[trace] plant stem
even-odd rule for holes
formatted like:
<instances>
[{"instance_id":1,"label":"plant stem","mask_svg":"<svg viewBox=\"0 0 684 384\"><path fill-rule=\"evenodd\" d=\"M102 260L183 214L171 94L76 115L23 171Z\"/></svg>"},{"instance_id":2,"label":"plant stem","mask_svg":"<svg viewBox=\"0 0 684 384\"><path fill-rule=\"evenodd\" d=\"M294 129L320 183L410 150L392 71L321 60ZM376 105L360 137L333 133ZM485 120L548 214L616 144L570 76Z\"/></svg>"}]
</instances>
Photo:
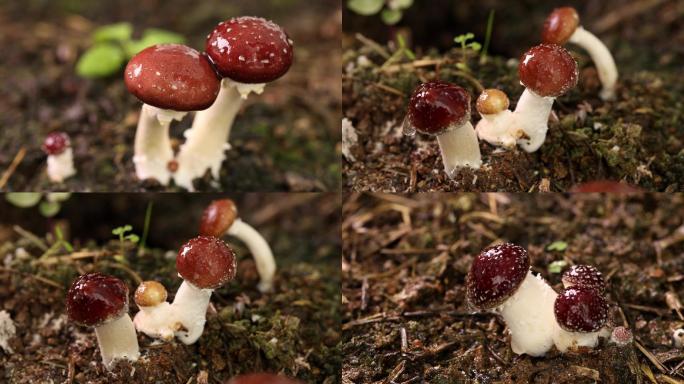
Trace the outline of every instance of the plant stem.
<instances>
[{"instance_id":1,"label":"plant stem","mask_svg":"<svg viewBox=\"0 0 684 384\"><path fill-rule=\"evenodd\" d=\"M147 206L144 223L143 233L139 247L138 254L140 255L144 254L144 251L149 230L150 223L151 219L151 215L154 202L149 202Z\"/></svg>"},{"instance_id":2,"label":"plant stem","mask_svg":"<svg viewBox=\"0 0 684 384\"><path fill-rule=\"evenodd\" d=\"M481 63L485 63L487 59L487 55L488 49L490 43L493 26L494 17L495 13L495 10L491 10L489 14L487 24L486 31L485 40L483 48L481 55Z\"/></svg>"}]
</instances>

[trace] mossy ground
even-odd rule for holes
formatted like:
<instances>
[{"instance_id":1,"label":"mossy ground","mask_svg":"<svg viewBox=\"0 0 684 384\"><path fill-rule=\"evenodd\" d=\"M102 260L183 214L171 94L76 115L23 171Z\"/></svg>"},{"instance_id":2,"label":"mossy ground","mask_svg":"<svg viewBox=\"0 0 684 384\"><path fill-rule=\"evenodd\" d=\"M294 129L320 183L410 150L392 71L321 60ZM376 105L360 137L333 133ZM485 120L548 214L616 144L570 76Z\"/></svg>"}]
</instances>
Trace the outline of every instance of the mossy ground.
<instances>
[{"instance_id":1,"label":"mossy ground","mask_svg":"<svg viewBox=\"0 0 684 384\"><path fill-rule=\"evenodd\" d=\"M463 194L417 194L405 196L350 194L343 203L343 275L342 280L343 314L343 383L417 382L436 383L678 383L684 381L684 354L672 344L672 332L684 325L680 301L684 294L684 200L681 195L652 194L618 195L573 195ZM464 281L474 256L487 246L500 241L514 242L528 248L534 272L540 274L558 291L562 286L559 272L552 266L583 264L596 265L607 281L611 323L629 327L634 333L636 343L622 348L602 340L598 348L561 354L554 349L544 357L533 358L512 353L504 323L494 314L472 312L465 301Z\"/></svg>"}]
</instances>

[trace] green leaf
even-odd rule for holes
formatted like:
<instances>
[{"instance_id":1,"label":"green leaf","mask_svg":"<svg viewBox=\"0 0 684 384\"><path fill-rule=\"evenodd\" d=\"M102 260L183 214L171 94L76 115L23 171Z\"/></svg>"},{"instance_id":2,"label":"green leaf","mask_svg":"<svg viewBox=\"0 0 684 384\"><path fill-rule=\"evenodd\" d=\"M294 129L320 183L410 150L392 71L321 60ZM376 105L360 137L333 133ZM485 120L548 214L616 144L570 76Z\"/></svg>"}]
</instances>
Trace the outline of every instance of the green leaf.
<instances>
[{"instance_id":1,"label":"green leaf","mask_svg":"<svg viewBox=\"0 0 684 384\"><path fill-rule=\"evenodd\" d=\"M83 77L90 78L106 77L117 73L121 68L124 62L124 56L122 50L116 45L109 43L101 43L95 45L85 52L78 62L76 68L77 74Z\"/></svg>"},{"instance_id":2,"label":"green leaf","mask_svg":"<svg viewBox=\"0 0 684 384\"><path fill-rule=\"evenodd\" d=\"M140 239L138 235L132 234L131 234L126 237L127 240L133 243L138 243Z\"/></svg>"},{"instance_id":3,"label":"green leaf","mask_svg":"<svg viewBox=\"0 0 684 384\"><path fill-rule=\"evenodd\" d=\"M39 207L39 211L41 215L47 218L55 216L60 210L61 206L62 205L58 202L44 201L40 203Z\"/></svg>"},{"instance_id":4,"label":"green leaf","mask_svg":"<svg viewBox=\"0 0 684 384\"><path fill-rule=\"evenodd\" d=\"M113 228L112 233L114 235L119 236L125 233L126 230L125 227L118 227L114 229Z\"/></svg>"},{"instance_id":5,"label":"green leaf","mask_svg":"<svg viewBox=\"0 0 684 384\"><path fill-rule=\"evenodd\" d=\"M131 58L141 51L148 47L159 44L180 44L185 43L186 40L184 36L176 33L160 29L151 28L144 31L141 40L135 40L124 43L124 49L128 58Z\"/></svg>"},{"instance_id":6,"label":"green leaf","mask_svg":"<svg viewBox=\"0 0 684 384\"><path fill-rule=\"evenodd\" d=\"M547 269L549 273L560 273L565 266L567 266L567 262L564 260L558 260L549 264L548 268Z\"/></svg>"},{"instance_id":7,"label":"green leaf","mask_svg":"<svg viewBox=\"0 0 684 384\"><path fill-rule=\"evenodd\" d=\"M384 9L381 14L381 17L383 21L386 25L393 25L397 23L401 20L402 16L402 11L400 10Z\"/></svg>"},{"instance_id":8,"label":"green leaf","mask_svg":"<svg viewBox=\"0 0 684 384\"><path fill-rule=\"evenodd\" d=\"M547 246L547 250L550 251L557 251L561 252L565 250L568 246L567 242L561 241L556 241Z\"/></svg>"},{"instance_id":9,"label":"green leaf","mask_svg":"<svg viewBox=\"0 0 684 384\"><path fill-rule=\"evenodd\" d=\"M365 16L369 16L378 13L382 9L384 4L384 0L349 0L347 3L347 7L352 11L358 14Z\"/></svg>"},{"instance_id":10,"label":"green leaf","mask_svg":"<svg viewBox=\"0 0 684 384\"><path fill-rule=\"evenodd\" d=\"M481 44L477 42L473 42L468 45L473 51L480 51L481 47Z\"/></svg>"},{"instance_id":11,"label":"green leaf","mask_svg":"<svg viewBox=\"0 0 684 384\"><path fill-rule=\"evenodd\" d=\"M49 193L46 195L46 199L51 202L60 202L65 201L69 199L71 195L71 193L67 192L51 192L53 193Z\"/></svg>"},{"instance_id":12,"label":"green leaf","mask_svg":"<svg viewBox=\"0 0 684 384\"><path fill-rule=\"evenodd\" d=\"M458 44L465 42L465 35L459 35L454 38L454 42Z\"/></svg>"},{"instance_id":13,"label":"green leaf","mask_svg":"<svg viewBox=\"0 0 684 384\"><path fill-rule=\"evenodd\" d=\"M455 64L455 66L459 69L464 71L468 71L469 69L465 63L460 62Z\"/></svg>"},{"instance_id":14,"label":"green leaf","mask_svg":"<svg viewBox=\"0 0 684 384\"><path fill-rule=\"evenodd\" d=\"M133 29L132 25L127 22L123 22L119 23L113 24L103 26L95 30L93 34L93 40L95 43L110 42L122 42L130 40L132 35Z\"/></svg>"},{"instance_id":15,"label":"green leaf","mask_svg":"<svg viewBox=\"0 0 684 384\"><path fill-rule=\"evenodd\" d=\"M12 192L5 195L6 200L11 204L19 208L27 208L35 206L40 201L42 196L41 193L33 192Z\"/></svg>"},{"instance_id":16,"label":"green leaf","mask_svg":"<svg viewBox=\"0 0 684 384\"><path fill-rule=\"evenodd\" d=\"M413 4L413 0L394 0L394 2L393 2L396 9L406 9L412 6Z\"/></svg>"}]
</instances>

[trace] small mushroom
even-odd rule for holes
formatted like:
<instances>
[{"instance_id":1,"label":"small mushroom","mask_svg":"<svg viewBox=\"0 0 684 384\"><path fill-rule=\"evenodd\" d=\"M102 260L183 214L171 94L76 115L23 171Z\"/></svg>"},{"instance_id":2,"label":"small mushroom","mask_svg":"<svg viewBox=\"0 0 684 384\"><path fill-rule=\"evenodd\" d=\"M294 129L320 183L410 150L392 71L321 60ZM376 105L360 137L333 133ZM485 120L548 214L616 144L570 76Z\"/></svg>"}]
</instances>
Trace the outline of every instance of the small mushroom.
<instances>
[{"instance_id":1,"label":"small mushroom","mask_svg":"<svg viewBox=\"0 0 684 384\"><path fill-rule=\"evenodd\" d=\"M601 293L591 287L581 286L575 286L565 289L559 294L554 303L554 312L558 326L554 338L555 347L561 352L578 347L594 347L598 344L599 332L607 322L608 316L608 304Z\"/></svg>"},{"instance_id":2,"label":"small mushroom","mask_svg":"<svg viewBox=\"0 0 684 384\"><path fill-rule=\"evenodd\" d=\"M594 289L602 295L605 293L606 285L601 272L595 267L588 265L574 265L564 272L562 276L562 282L565 288L570 288L576 286L581 286Z\"/></svg>"},{"instance_id":3,"label":"small mushroom","mask_svg":"<svg viewBox=\"0 0 684 384\"><path fill-rule=\"evenodd\" d=\"M225 235L233 236L244 242L252 254L261 280L258 287L261 292L266 292L271 290L276 269L276 265L271 248L263 237L252 227L237 217L238 213L235 203L231 199L214 200L204 211L200 223L200 235L217 237L219 238Z\"/></svg>"},{"instance_id":4,"label":"small mushroom","mask_svg":"<svg viewBox=\"0 0 684 384\"><path fill-rule=\"evenodd\" d=\"M236 376L230 379L227 384L301 384L300 381L283 376L274 374L266 373L252 373Z\"/></svg>"},{"instance_id":5,"label":"small mushroom","mask_svg":"<svg viewBox=\"0 0 684 384\"><path fill-rule=\"evenodd\" d=\"M611 342L620 346L624 346L633 343L633 335L631 331L627 328L622 326L617 326L619 327L614 328L611 334L610 338L610 342Z\"/></svg>"},{"instance_id":6,"label":"small mushroom","mask_svg":"<svg viewBox=\"0 0 684 384\"><path fill-rule=\"evenodd\" d=\"M125 71L125 82L129 91L144 103L136 132L134 161L137 177L141 180L152 178L158 180L162 185L167 185L172 177L172 171L175 167L173 150L169 138L169 126L172 120L180 120L187 112L205 109L212 105L219 92L219 80L212 65L206 55L184 45L172 44L163 44L146 48L130 60Z\"/></svg>"},{"instance_id":7,"label":"small mushroom","mask_svg":"<svg viewBox=\"0 0 684 384\"><path fill-rule=\"evenodd\" d=\"M639 187L631 184L617 181L605 180L596 180L594 181L588 181L575 186L570 189L570 193L634 193L643 191Z\"/></svg>"},{"instance_id":8,"label":"small mushroom","mask_svg":"<svg viewBox=\"0 0 684 384\"><path fill-rule=\"evenodd\" d=\"M603 88L600 94L601 99L606 100L611 100L615 98L615 87L618 76L618 72L613 58L610 52L605 45L594 35L579 25L579 17L577 11L572 7L555 8L545 21L542 32L542 40L546 43L550 43L562 45L568 42L576 44L588 51L589 54L596 66Z\"/></svg>"},{"instance_id":9,"label":"small mushroom","mask_svg":"<svg viewBox=\"0 0 684 384\"><path fill-rule=\"evenodd\" d=\"M468 301L477 308L483 310L492 310L502 316L511 334L511 347L514 353L535 356L542 356L553 346L553 333L556 327L554 319L553 304L557 294L541 277L533 275L530 269L530 261L526 249L513 244L505 243L485 249L475 258L468 274L466 284Z\"/></svg>"},{"instance_id":10,"label":"small mushroom","mask_svg":"<svg viewBox=\"0 0 684 384\"><path fill-rule=\"evenodd\" d=\"M454 84L440 81L433 81L422 84L415 89L409 102L407 115L404 124L404 132L409 135L413 135L417 131L421 133L436 136L439 144L445 171L450 178L454 177L460 168L469 167L478 170L482 162L476 133L470 121L470 94L464 89Z\"/></svg>"},{"instance_id":11,"label":"small mushroom","mask_svg":"<svg viewBox=\"0 0 684 384\"><path fill-rule=\"evenodd\" d=\"M576 85L578 77L577 64L570 54L562 47L554 44L542 44L531 48L521 56L518 70L521 84L526 87L519 100L514 113L514 135L521 138L517 142L526 152L534 152L543 144L548 130L548 121L555 98L563 94Z\"/></svg>"},{"instance_id":12,"label":"small mushroom","mask_svg":"<svg viewBox=\"0 0 684 384\"><path fill-rule=\"evenodd\" d=\"M222 22L208 35L205 50L222 78L219 96L212 106L204 111L197 113L191 129L185 131L186 142L182 145L178 156L179 168L175 177L176 183L190 190L194 187L191 180L203 176L208 168L215 179L219 179L219 171L225 156L225 150L230 148L228 141L234 120L244 101L251 92L262 94L266 83L272 82L284 75L292 65L294 54L292 41L281 27L274 23L265 19L256 17L239 17Z\"/></svg>"},{"instance_id":13,"label":"small mushroom","mask_svg":"<svg viewBox=\"0 0 684 384\"><path fill-rule=\"evenodd\" d=\"M476 104L477 109L482 118L476 126L476 131L479 138L488 142L493 145L511 148L515 146L518 138L513 135L510 129L512 113L509 109L509 100L507 96L504 92L497 89L485 89L478 98Z\"/></svg>"},{"instance_id":14,"label":"small mushroom","mask_svg":"<svg viewBox=\"0 0 684 384\"><path fill-rule=\"evenodd\" d=\"M174 333L178 328L173 320L170 303L166 302L167 296L167 292L164 286L160 283L156 281L144 281L137 288L134 295L134 301L140 310L135 316L133 320L136 329L146 334L151 337L166 340L170 340L174 338Z\"/></svg>"},{"instance_id":15,"label":"small mushroom","mask_svg":"<svg viewBox=\"0 0 684 384\"><path fill-rule=\"evenodd\" d=\"M177 292L173 302L171 306L174 320L181 324L183 328L175 332L175 336L179 338L184 344L192 344L201 336L206 320L206 313L212 292L234 278L237 270L235 255L232 249L224 242L216 237L208 236L199 236L188 241L179 250L176 261L176 267L179 275L184 280Z\"/></svg>"},{"instance_id":16,"label":"small mushroom","mask_svg":"<svg viewBox=\"0 0 684 384\"><path fill-rule=\"evenodd\" d=\"M124 282L117 278L99 273L90 273L81 276L73 282L67 294L66 303L67 314L70 321L82 326L94 327L104 366L110 371L116 361L122 359L136 361L140 356L137 337L133 323L128 313L128 288Z\"/></svg>"},{"instance_id":17,"label":"small mushroom","mask_svg":"<svg viewBox=\"0 0 684 384\"><path fill-rule=\"evenodd\" d=\"M684 329L680 328L673 331L673 343L674 347L679 348L680 348L684 347Z\"/></svg>"},{"instance_id":18,"label":"small mushroom","mask_svg":"<svg viewBox=\"0 0 684 384\"><path fill-rule=\"evenodd\" d=\"M52 132L46 136L41 148L48 155L47 162L47 174L51 181L60 183L67 178L75 175L76 171L73 165L73 153L70 142L69 136L63 132Z\"/></svg>"}]
</instances>

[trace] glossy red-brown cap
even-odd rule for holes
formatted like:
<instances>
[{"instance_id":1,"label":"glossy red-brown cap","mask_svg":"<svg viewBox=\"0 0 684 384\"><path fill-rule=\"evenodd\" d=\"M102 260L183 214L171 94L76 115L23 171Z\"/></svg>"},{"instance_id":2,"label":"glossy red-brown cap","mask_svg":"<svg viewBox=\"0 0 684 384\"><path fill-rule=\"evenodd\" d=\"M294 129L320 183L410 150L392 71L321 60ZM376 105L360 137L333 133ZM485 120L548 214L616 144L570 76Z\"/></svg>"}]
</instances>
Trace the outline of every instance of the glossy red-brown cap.
<instances>
[{"instance_id":1,"label":"glossy red-brown cap","mask_svg":"<svg viewBox=\"0 0 684 384\"><path fill-rule=\"evenodd\" d=\"M605 292L606 286L605 282L601 273L597 268L589 265L574 265L562 274L562 281L565 287L581 286L591 288L596 290L602 294Z\"/></svg>"},{"instance_id":2,"label":"glossy red-brown cap","mask_svg":"<svg viewBox=\"0 0 684 384\"><path fill-rule=\"evenodd\" d=\"M425 134L439 135L449 130L459 128L470 120L470 104L471 98L469 93L461 87L447 82L433 81L418 86L414 91L410 99L408 109L408 119L412 126L418 131Z\"/></svg>"},{"instance_id":3,"label":"glossy red-brown cap","mask_svg":"<svg viewBox=\"0 0 684 384\"><path fill-rule=\"evenodd\" d=\"M468 301L474 306L481 309L489 309L500 305L515 293L527 275L530 268L530 262L527 250L517 245L509 243L504 243L484 249L474 260L469 271L466 284Z\"/></svg>"},{"instance_id":4,"label":"glossy red-brown cap","mask_svg":"<svg viewBox=\"0 0 684 384\"><path fill-rule=\"evenodd\" d=\"M544 43L551 43L561 45L567 42L575 31L579 24L579 17L576 11L573 7L562 7L554 9L552 13L547 18L544 23L542 31L542 39Z\"/></svg>"},{"instance_id":5,"label":"glossy red-brown cap","mask_svg":"<svg viewBox=\"0 0 684 384\"><path fill-rule=\"evenodd\" d=\"M206 51L217 69L220 75L241 83L266 83L271 82L284 75L289 69L293 61L294 51L292 41L281 27L274 23L265 19L256 17L238 17L220 23L207 38Z\"/></svg>"},{"instance_id":6,"label":"glossy red-brown cap","mask_svg":"<svg viewBox=\"0 0 684 384\"><path fill-rule=\"evenodd\" d=\"M599 331L605 324L608 317L608 304L602 295L594 289L587 287L578 286L565 289L559 294L554 303L554 311L556 319L559 325L568 332L581 332L586 333Z\"/></svg>"},{"instance_id":7,"label":"glossy red-brown cap","mask_svg":"<svg viewBox=\"0 0 684 384\"><path fill-rule=\"evenodd\" d=\"M52 132L46 136L41 148L48 155L58 155L64 152L70 145L70 141L69 137L66 133L55 131L57 132Z\"/></svg>"},{"instance_id":8,"label":"glossy red-brown cap","mask_svg":"<svg viewBox=\"0 0 684 384\"><path fill-rule=\"evenodd\" d=\"M597 180L595 181L589 181L575 186L571 188L570 192L577 193L634 193L643 191L639 187L626 183L607 180Z\"/></svg>"},{"instance_id":9,"label":"glossy red-brown cap","mask_svg":"<svg viewBox=\"0 0 684 384\"><path fill-rule=\"evenodd\" d=\"M578 70L576 61L572 57L567 50L558 45L552 44L542 44L531 48L521 56L518 70L521 83L527 88L539 96L550 97L557 97L563 94L576 85L578 80Z\"/></svg>"},{"instance_id":10,"label":"glossy red-brown cap","mask_svg":"<svg viewBox=\"0 0 684 384\"><path fill-rule=\"evenodd\" d=\"M200 223L200 235L219 237L223 236L232 225L238 214L236 206L232 200L228 199L214 200L204 211Z\"/></svg>"},{"instance_id":11,"label":"glossy red-brown cap","mask_svg":"<svg viewBox=\"0 0 684 384\"><path fill-rule=\"evenodd\" d=\"M507 96L503 91L496 89L485 89L479 96L476 102L476 108L481 115L488 115L497 114L509 108L509 100Z\"/></svg>"},{"instance_id":12,"label":"glossy red-brown cap","mask_svg":"<svg viewBox=\"0 0 684 384\"><path fill-rule=\"evenodd\" d=\"M632 343L633 339L633 335L631 331L627 328L622 326L617 326L619 327L614 328L611 334L610 341L616 344L621 346L626 345Z\"/></svg>"},{"instance_id":13,"label":"glossy red-brown cap","mask_svg":"<svg viewBox=\"0 0 684 384\"><path fill-rule=\"evenodd\" d=\"M84 326L91 326L96 327L112 320L119 318L128 311L128 288L124 282L117 278L99 273L91 273L80 276L73 282L67 294L66 307L68 316L71 322Z\"/></svg>"},{"instance_id":14,"label":"glossy red-brown cap","mask_svg":"<svg viewBox=\"0 0 684 384\"><path fill-rule=\"evenodd\" d=\"M164 286L160 283L156 281L144 281L139 285L134 294L134 302L140 307L152 307L166 301L167 297L167 292Z\"/></svg>"},{"instance_id":15,"label":"glossy red-brown cap","mask_svg":"<svg viewBox=\"0 0 684 384\"><path fill-rule=\"evenodd\" d=\"M179 111L191 111L204 110L213 104L218 94L220 87L220 81L212 65L205 54L187 46L176 44L163 44L149 47L140 52L129 61L124 74L125 83L129 91L144 103L163 109Z\"/></svg>"},{"instance_id":16,"label":"glossy red-brown cap","mask_svg":"<svg viewBox=\"0 0 684 384\"><path fill-rule=\"evenodd\" d=\"M176 261L176 267L178 272L184 280L201 289L215 289L221 286L235 277L237 266L234 252L224 241L212 236L199 236L188 241L180 249Z\"/></svg>"},{"instance_id":17,"label":"glossy red-brown cap","mask_svg":"<svg viewBox=\"0 0 684 384\"><path fill-rule=\"evenodd\" d=\"M267 373L252 373L234 377L229 380L227 384L301 384L301 382L290 378L278 375Z\"/></svg>"}]
</instances>

